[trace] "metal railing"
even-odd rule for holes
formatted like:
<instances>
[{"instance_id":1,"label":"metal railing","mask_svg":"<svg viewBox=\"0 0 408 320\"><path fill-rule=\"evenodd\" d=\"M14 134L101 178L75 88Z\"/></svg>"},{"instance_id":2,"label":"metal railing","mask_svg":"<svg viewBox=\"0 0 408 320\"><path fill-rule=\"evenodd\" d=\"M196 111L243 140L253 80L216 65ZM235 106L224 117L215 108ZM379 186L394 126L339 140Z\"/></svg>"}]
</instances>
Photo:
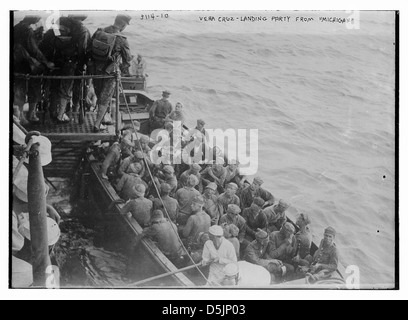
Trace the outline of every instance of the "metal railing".
<instances>
[{"instance_id":1,"label":"metal railing","mask_svg":"<svg viewBox=\"0 0 408 320\"><path fill-rule=\"evenodd\" d=\"M120 92L120 88L122 76L120 71L116 71L116 75L91 75L69 76L61 76L39 75L35 75L16 73L14 74L14 78L23 79L27 81L32 79L55 80L95 80L116 79L116 106L115 118L116 116L115 123L115 131L116 135L119 135L120 131L119 116L120 112L119 107L120 109L120 98L119 100ZM81 107L82 117L84 114L83 97L81 97Z\"/></svg>"}]
</instances>

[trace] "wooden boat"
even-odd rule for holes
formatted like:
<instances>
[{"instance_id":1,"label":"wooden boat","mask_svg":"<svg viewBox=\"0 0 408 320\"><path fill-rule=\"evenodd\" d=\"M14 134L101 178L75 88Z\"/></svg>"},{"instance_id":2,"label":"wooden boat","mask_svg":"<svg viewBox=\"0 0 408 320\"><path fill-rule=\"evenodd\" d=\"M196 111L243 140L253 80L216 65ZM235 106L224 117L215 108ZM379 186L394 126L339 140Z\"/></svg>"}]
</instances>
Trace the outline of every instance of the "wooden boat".
<instances>
[{"instance_id":1,"label":"wooden boat","mask_svg":"<svg viewBox=\"0 0 408 320\"><path fill-rule=\"evenodd\" d=\"M201 276L201 282L196 280L200 278L198 272L176 273L177 269L174 265L159 249L154 242L148 239L143 239L133 253L138 257L139 267L145 269L148 273L147 278L163 274L173 274L166 279L165 283L161 282L149 282L142 285L148 287L155 287L165 285L168 287L185 287L194 288L203 284ZM120 215L120 211L123 206L121 199L108 181L103 179L100 174L100 165L91 154L86 157L91 175L89 185L93 187L89 189L100 208L109 208L107 215L114 216L123 225L127 238L134 239L141 235L143 230L139 224L132 218ZM148 134L148 110L153 100L147 96L145 92L138 90L134 90L130 93L135 95L136 99L133 105L129 105L129 108L133 107L131 115L122 114L122 118L125 123L131 120L138 120L142 122L142 126L141 133ZM312 288L344 288L344 282L343 280L344 270L343 266L340 266L334 281L329 281L328 284L321 284ZM268 288L274 289L303 288L308 287L304 278L300 280L277 285L272 285ZM289 222L295 225L294 223L297 212L296 208L290 208L287 213ZM314 242L312 248L312 254L319 248ZM129 98L128 104L132 102ZM121 110L125 112L128 110Z\"/></svg>"}]
</instances>

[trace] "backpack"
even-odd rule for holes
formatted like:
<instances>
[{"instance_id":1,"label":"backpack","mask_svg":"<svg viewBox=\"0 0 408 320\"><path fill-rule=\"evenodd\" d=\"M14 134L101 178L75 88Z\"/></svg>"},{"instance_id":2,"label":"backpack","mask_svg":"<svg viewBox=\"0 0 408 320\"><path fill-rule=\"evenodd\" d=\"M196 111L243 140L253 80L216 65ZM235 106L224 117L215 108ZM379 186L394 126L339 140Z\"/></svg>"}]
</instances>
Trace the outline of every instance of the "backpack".
<instances>
[{"instance_id":1,"label":"backpack","mask_svg":"<svg viewBox=\"0 0 408 320\"><path fill-rule=\"evenodd\" d=\"M94 38L92 42L92 56L95 61L104 63L113 61L114 59L112 55L114 47L115 47L116 39L119 35L117 34L113 34L105 32L100 28L96 33Z\"/></svg>"}]
</instances>

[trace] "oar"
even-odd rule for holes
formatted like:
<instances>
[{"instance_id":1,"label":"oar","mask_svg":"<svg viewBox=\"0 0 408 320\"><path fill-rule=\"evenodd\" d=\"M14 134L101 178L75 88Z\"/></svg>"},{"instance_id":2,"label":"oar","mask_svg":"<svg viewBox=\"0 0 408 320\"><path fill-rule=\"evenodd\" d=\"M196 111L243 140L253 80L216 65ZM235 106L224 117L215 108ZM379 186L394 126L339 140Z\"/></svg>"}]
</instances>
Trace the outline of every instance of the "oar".
<instances>
[{"instance_id":1,"label":"oar","mask_svg":"<svg viewBox=\"0 0 408 320\"><path fill-rule=\"evenodd\" d=\"M160 275L146 279L143 280L138 282L127 285L126 287L136 287L149 282L160 279L180 273L190 270L200 267L202 266L200 265L194 265L181 269L175 270L177 271L170 272Z\"/></svg>"}]
</instances>

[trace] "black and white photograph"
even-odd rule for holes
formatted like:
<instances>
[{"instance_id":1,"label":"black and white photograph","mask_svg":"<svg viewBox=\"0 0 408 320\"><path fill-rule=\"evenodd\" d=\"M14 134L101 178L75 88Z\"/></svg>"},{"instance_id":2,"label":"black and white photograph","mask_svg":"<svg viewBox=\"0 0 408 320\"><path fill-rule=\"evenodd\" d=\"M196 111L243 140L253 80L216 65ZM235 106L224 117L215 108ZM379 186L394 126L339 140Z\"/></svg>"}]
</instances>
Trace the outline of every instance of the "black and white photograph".
<instances>
[{"instance_id":1,"label":"black and white photograph","mask_svg":"<svg viewBox=\"0 0 408 320\"><path fill-rule=\"evenodd\" d=\"M31 10L10 10L10 49L9 260L9 289L118 289L281 290L394 290L399 288L398 151L398 85L399 11L378 10L282 11L260 10L41 10Z\"/></svg>"}]
</instances>

